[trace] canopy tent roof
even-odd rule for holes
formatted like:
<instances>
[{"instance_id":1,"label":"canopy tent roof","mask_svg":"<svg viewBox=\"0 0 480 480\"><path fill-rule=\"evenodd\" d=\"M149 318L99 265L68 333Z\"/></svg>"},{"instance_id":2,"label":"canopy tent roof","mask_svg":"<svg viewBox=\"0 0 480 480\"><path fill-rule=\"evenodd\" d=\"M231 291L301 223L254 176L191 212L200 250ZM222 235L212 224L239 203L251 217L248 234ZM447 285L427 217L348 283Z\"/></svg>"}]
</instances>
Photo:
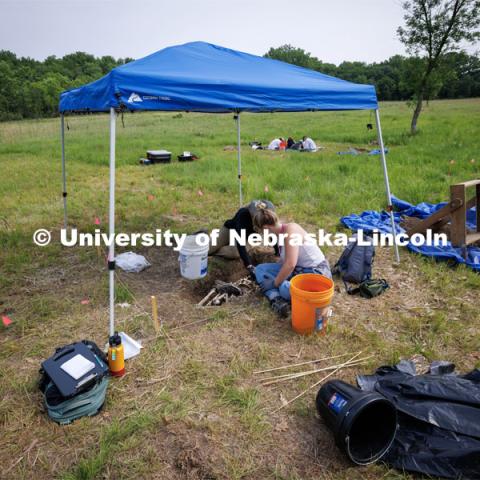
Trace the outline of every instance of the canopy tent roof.
<instances>
[{"instance_id":1,"label":"canopy tent roof","mask_svg":"<svg viewBox=\"0 0 480 480\"><path fill-rule=\"evenodd\" d=\"M203 42L192 42L182 45L169 47L130 63L117 67L95 82L62 93L59 106L60 112L79 111L107 111L111 108L125 108L129 110L147 110L190 111L220 113L236 111L263 112L278 111L343 110L378 109L375 86L352 83L311 70L282 62L245 53Z\"/></svg>"}]
</instances>

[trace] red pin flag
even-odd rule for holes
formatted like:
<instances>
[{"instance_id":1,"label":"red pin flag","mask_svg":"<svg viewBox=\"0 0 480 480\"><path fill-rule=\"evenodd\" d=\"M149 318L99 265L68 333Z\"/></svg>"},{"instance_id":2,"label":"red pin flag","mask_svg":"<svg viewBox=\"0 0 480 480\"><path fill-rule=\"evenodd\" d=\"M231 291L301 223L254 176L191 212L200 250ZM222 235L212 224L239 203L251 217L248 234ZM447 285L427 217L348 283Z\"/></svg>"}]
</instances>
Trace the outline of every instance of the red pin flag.
<instances>
[{"instance_id":1,"label":"red pin flag","mask_svg":"<svg viewBox=\"0 0 480 480\"><path fill-rule=\"evenodd\" d=\"M94 220L95 225L100 225L101 222L100 221L99 217L95 217L95 222Z\"/></svg>"},{"instance_id":2,"label":"red pin flag","mask_svg":"<svg viewBox=\"0 0 480 480\"><path fill-rule=\"evenodd\" d=\"M90 303L89 299L84 299L79 302L83 305L88 305Z\"/></svg>"},{"instance_id":3,"label":"red pin flag","mask_svg":"<svg viewBox=\"0 0 480 480\"><path fill-rule=\"evenodd\" d=\"M203 192L201 190L197 190L199 191L197 192L199 196L203 196Z\"/></svg>"},{"instance_id":4,"label":"red pin flag","mask_svg":"<svg viewBox=\"0 0 480 480\"><path fill-rule=\"evenodd\" d=\"M7 327L12 323L12 320L7 316L2 316L2 321L4 326Z\"/></svg>"}]
</instances>

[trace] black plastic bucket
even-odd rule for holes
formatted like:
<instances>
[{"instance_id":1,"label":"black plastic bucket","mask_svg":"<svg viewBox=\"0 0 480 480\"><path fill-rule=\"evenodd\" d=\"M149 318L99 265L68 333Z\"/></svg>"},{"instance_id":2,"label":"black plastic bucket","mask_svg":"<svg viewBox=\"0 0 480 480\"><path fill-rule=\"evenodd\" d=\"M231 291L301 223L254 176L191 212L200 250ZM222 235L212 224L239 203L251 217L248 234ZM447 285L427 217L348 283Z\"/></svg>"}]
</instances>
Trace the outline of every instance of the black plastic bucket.
<instances>
[{"instance_id":1,"label":"black plastic bucket","mask_svg":"<svg viewBox=\"0 0 480 480\"><path fill-rule=\"evenodd\" d=\"M317 393L316 404L318 411L334 434L337 445L342 449L353 462L360 465L364 465L378 461L389 449L395 437L397 426L397 414L395 406L383 396L375 392L364 392L359 389L340 380L335 380L325 383Z\"/></svg>"}]
</instances>

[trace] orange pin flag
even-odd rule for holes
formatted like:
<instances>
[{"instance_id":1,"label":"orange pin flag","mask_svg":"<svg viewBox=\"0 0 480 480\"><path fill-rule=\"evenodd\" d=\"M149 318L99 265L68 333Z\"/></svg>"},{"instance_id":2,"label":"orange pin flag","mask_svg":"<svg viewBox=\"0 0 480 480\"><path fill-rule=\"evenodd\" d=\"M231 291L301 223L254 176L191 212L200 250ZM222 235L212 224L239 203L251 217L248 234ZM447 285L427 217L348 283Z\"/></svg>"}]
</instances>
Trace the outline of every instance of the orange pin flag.
<instances>
[{"instance_id":1,"label":"orange pin flag","mask_svg":"<svg viewBox=\"0 0 480 480\"><path fill-rule=\"evenodd\" d=\"M149 201L153 201L154 199L154 195L150 194L147 196L147 198Z\"/></svg>"},{"instance_id":2,"label":"orange pin flag","mask_svg":"<svg viewBox=\"0 0 480 480\"><path fill-rule=\"evenodd\" d=\"M12 323L12 321L8 316L4 315L3 317L2 315L2 321L4 326L7 327Z\"/></svg>"},{"instance_id":3,"label":"orange pin flag","mask_svg":"<svg viewBox=\"0 0 480 480\"><path fill-rule=\"evenodd\" d=\"M264 190L264 192L268 193L269 192L269 188L268 185L265 185Z\"/></svg>"}]
</instances>

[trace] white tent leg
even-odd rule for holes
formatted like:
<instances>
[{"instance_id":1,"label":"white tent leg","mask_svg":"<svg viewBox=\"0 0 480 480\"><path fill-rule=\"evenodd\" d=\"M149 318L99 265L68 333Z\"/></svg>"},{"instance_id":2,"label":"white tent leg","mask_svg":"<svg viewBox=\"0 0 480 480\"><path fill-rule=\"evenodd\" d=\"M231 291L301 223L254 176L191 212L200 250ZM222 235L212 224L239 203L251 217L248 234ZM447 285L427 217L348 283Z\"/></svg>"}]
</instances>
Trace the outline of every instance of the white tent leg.
<instances>
[{"instance_id":1,"label":"white tent leg","mask_svg":"<svg viewBox=\"0 0 480 480\"><path fill-rule=\"evenodd\" d=\"M391 194L387 167L382 133L380 119L379 110L375 108L375 114L377 133L378 142L381 154L381 158L385 185L387 198L387 211L389 212L394 240L394 247L396 262L398 263L400 262L399 249L397 244L395 240L396 236L396 229L393 212L393 208L391 198Z\"/></svg>"},{"instance_id":2,"label":"white tent leg","mask_svg":"<svg viewBox=\"0 0 480 480\"><path fill-rule=\"evenodd\" d=\"M115 233L115 152L116 130L116 114L114 108L110 108L110 171L109 194L109 235L112 240L109 249L108 259L109 277L109 334L110 336L114 335L115 329L115 311L114 307L115 295L115 249L113 240Z\"/></svg>"},{"instance_id":3,"label":"white tent leg","mask_svg":"<svg viewBox=\"0 0 480 480\"><path fill-rule=\"evenodd\" d=\"M237 157L238 169L239 191L239 199L240 207L242 207L243 203L242 180L241 156L241 150L240 127L240 111L234 117L236 121L237 129Z\"/></svg>"},{"instance_id":4,"label":"white tent leg","mask_svg":"<svg viewBox=\"0 0 480 480\"><path fill-rule=\"evenodd\" d=\"M63 112L60 117L61 121L61 148L62 170L62 175L63 189L62 196L63 194L64 217L64 228L67 229L67 199L66 180L66 176L65 153L65 139L64 116Z\"/></svg>"}]
</instances>

